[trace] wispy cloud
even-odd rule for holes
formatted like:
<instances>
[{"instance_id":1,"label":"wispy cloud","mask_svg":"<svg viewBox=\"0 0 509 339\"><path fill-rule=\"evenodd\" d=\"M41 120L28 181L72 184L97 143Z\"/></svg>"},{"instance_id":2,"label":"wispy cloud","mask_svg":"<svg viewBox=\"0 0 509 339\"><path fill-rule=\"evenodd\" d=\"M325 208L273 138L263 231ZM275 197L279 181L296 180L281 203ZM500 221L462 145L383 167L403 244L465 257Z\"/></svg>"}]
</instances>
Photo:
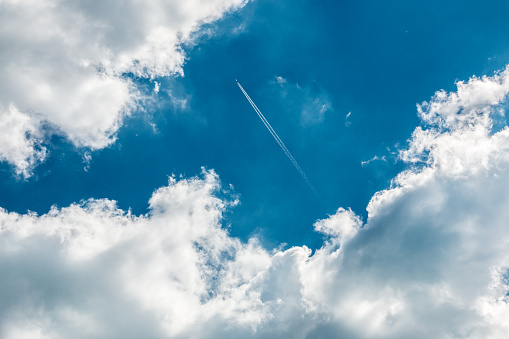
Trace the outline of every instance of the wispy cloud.
<instances>
[{"instance_id":1,"label":"wispy cloud","mask_svg":"<svg viewBox=\"0 0 509 339\"><path fill-rule=\"evenodd\" d=\"M307 126L318 124L324 121L326 113L332 111L333 109L329 96L326 91L315 84L302 86L296 83L290 83L288 80L281 76L275 76L273 80L270 83L274 90L278 92L285 106L300 112L300 120L302 125Z\"/></svg>"},{"instance_id":2,"label":"wispy cloud","mask_svg":"<svg viewBox=\"0 0 509 339\"><path fill-rule=\"evenodd\" d=\"M351 112L348 112L346 116L345 117L345 126L347 126L347 127L351 125L351 121L349 119L350 115L351 117Z\"/></svg>"},{"instance_id":3,"label":"wispy cloud","mask_svg":"<svg viewBox=\"0 0 509 339\"><path fill-rule=\"evenodd\" d=\"M386 162L387 160L385 155L383 156L379 156L375 155L374 157L368 160L364 161L361 162L361 165L364 166L365 166L374 161L381 161Z\"/></svg>"}]
</instances>

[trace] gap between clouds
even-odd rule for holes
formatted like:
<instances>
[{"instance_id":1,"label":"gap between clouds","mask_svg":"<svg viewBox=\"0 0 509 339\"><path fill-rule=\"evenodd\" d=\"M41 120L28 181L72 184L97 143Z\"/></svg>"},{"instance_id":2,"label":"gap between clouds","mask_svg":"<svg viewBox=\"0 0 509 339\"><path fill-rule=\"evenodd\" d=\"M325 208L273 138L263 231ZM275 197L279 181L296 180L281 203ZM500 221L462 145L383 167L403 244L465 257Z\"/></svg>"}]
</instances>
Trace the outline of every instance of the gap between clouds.
<instances>
[{"instance_id":1,"label":"gap between clouds","mask_svg":"<svg viewBox=\"0 0 509 339\"><path fill-rule=\"evenodd\" d=\"M281 100L281 104L285 110L292 111L300 111L300 124L305 127L322 123L324 121L326 113L333 111L331 101L327 92L314 82L301 87L298 83L290 83L287 79L280 76L275 76L269 83L269 85L273 91L277 92Z\"/></svg>"},{"instance_id":2,"label":"gap between clouds","mask_svg":"<svg viewBox=\"0 0 509 339\"><path fill-rule=\"evenodd\" d=\"M247 0L211 0L165 1L159 0L141 1L104 1L98 2L57 0L49 1L26 0L22 1L4 0L0 2L0 19L3 28L0 32L0 68L3 80L0 85L0 161L6 161L14 167L17 175L23 177L30 176L34 167L46 158L48 150L43 146L49 135L57 133L66 137L77 147L85 147L93 150L104 148L115 141L115 136L125 116L144 100L143 96L126 74L141 78L153 78L175 75L183 75L184 54L181 44L190 43L200 26L218 19L226 13L244 6Z\"/></svg>"},{"instance_id":3,"label":"gap between clouds","mask_svg":"<svg viewBox=\"0 0 509 339\"><path fill-rule=\"evenodd\" d=\"M314 252L305 246L270 250L263 248L254 238L245 243L229 236L221 215L236 204L235 200L220 199L221 185L217 173L203 170L201 177L178 180L171 178L168 186L157 189L150 200L150 213L139 216L121 210L110 200L90 200L63 208L54 208L45 215L0 212L0 294L0 334L2 338L115 338L138 337L163 338L324 338L337 337L360 338L504 338L509 330L508 272L509 268L509 196L509 128L492 131L493 122L501 117L501 108L509 91L509 68L491 77L472 78L467 82L458 82L458 91L451 93L440 91L429 101L417 106L424 125L415 129L406 149L400 152L400 158L411 166L395 178L391 187L374 195L367 208L369 215L365 224L352 210L341 208L329 218L317 221L313 227L325 237L323 246Z\"/></svg>"}]
</instances>

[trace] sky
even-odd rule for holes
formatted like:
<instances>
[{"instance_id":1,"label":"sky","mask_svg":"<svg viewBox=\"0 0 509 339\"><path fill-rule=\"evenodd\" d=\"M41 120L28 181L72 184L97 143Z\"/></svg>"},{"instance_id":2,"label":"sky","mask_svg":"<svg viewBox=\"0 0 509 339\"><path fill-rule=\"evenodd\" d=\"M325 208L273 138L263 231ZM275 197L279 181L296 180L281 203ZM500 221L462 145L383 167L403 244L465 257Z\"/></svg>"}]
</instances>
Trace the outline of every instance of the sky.
<instances>
[{"instance_id":1,"label":"sky","mask_svg":"<svg viewBox=\"0 0 509 339\"><path fill-rule=\"evenodd\" d=\"M358 2L289 0L230 0L70 1L0 0L0 271L0 338L325 338L504 338L509 329L509 197L509 130L506 117L509 89L509 4L505 1ZM238 87L238 80L308 177L308 184L285 154Z\"/></svg>"}]
</instances>

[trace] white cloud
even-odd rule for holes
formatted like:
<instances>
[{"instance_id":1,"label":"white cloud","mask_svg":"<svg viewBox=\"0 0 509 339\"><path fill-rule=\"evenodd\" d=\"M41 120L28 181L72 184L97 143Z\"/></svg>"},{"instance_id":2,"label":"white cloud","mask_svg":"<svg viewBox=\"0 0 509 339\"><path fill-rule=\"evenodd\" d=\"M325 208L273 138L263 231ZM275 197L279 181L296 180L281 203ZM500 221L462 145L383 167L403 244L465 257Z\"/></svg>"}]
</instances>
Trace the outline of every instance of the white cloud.
<instances>
[{"instance_id":1,"label":"white cloud","mask_svg":"<svg viewBox=\"0 0 509 339\"><path fill-rule=\"evenodd\" d=\"M287 80L284 78L280 76L276 76L275 78L275 82L282 87L287 83Z\"/></svg>"},{"instance_id":2,"label":"white cloud","mask_svg":"<svg viewBox=\"0 0 509 339\"><path fill-rule=\"evenodd\" d=\"M219 18L226 12L243 6L246 0L138 1L107 1L97 2L56 0L52 1L14 0L0 1L0 19L2 26L0 33L0 70L2 77L0 84L0 125L7 125L14 109L24 116L24 125L34 129L31 134L41 134L39 128L41 120L56 133L64 134L75 146L100 149L112 143L125 115L140 97L136 87L123 74L130 73L137 77L152 78L184 73L182 69L185 57L181 47L201 25ZM28 141L18 154L0 147L0 158L15 166L18 173L27 176L34 165L43 159L39 148L33 147L38 142ZM12 143L21 136L13 136Z\"/></svg>"},{"instance_id":3,"label":"white cloud","mask_svg":"<svg viewBox=\"0 0 509 339\"><path fill-rule=\"evenodd\" d=\"M14 165L17 175L25 177L30 176L32 169L37 163L45 158L47 153L45 147L41 145L41 141L42 137L40 129L40 122L37 118L33 118L21 112L15 107L11 105L3 114L0 120L0 160L4 161L8 161Z\"/></svg>"},{"instance_id":4,"label":"white cloud","mask_svg":"<svg viewBox=\"0 0 509 339\"><path fill-rule=\"evenodd\" d=\"M350 115L351 117L351 112L348 112L346 116L345 117L345 126L348 127L351 125L351 121L349 119Z\"/></svg>"},{"instance_id":5,"label":"white cloud","mask_svg":"<svg viewBox=\"0 0 509 339\"><path fill-rule=\"evenodd\" d=\"M375 155L374 157L368 160L364 161L361 162L361 165L364 166L369 165L371 162L376 161L382 161L386 162L387 161L387 157L385 155L383 156L379 156Z\"/></svg>"},{"instance_id":6,"label":"white cloud","mask_svg":"<svg viewBox=\"0 0 509 339\"><path fill-rule=\"evenodd\" d=\"M316 231L343 239L347 239L352 238L356 234L358 230L362 225L361 219L352 212L351 209L347 210L343 208L339 208L335 214L327 219L317 221L314 226Z\"/></svg>"},{"instance_id":7,"label":"white cloud","mask_svg":"<svg viewBox=\"0 0 509 339\"><path fill-rule=\"evenodd\" d=\"M417 158L422 162L399 174L390 188L375 195L368 206L369 216L365 224L350 210L339 208L336 214L315 223L315 229L326 237L323 247L313 252L305 246L268 251L253 238L246 244L229 236L221 225L223 212L229 203L216 197L221 185L215 172L205 171L200 178L170 180L169 185L153 192L148 215L136 216L118 209L110 200L91 200L64 208L54 208L46 215L0 212L0 337L5 338L129 337L174 338L275 338L504 338L509 330L509 228L508 190L509 184L509 129L491 131L491 118L497 115L504 98L486 102L486 95L476 95L483 82L499 81L493 78L471 78L462 88L469 88L469 107L483 107L479 110L461 110L452 120L449 115L455 93L445 94L449 101L436 97L422 109L421 115L429 114L431 106L436 117L432 124L416 130L401 157L412 165Z\"/></svg>"}]
</instances>

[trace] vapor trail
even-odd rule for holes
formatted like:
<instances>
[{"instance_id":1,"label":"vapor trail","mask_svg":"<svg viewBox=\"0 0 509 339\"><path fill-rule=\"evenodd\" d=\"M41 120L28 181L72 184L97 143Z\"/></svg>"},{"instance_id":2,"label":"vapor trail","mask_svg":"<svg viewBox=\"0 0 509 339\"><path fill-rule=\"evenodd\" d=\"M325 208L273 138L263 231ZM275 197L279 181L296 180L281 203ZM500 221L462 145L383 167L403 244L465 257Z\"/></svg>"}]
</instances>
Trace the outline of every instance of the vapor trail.
<instances>
[{"instance_id":1,"label":"vapor trail","mask_svg":"<svg viewBox=\"0 0 509 339\"><path fill-rule=\"evenodd\" d=\"M304 172L288 149L267 120L258 108L238 81L236 80L237 84L253 108L264 124L276 141L280 147L292 163L302 177L310 188L317 198L321 201L321 199L316 190Z\"/></svg>"}]
</instances>

